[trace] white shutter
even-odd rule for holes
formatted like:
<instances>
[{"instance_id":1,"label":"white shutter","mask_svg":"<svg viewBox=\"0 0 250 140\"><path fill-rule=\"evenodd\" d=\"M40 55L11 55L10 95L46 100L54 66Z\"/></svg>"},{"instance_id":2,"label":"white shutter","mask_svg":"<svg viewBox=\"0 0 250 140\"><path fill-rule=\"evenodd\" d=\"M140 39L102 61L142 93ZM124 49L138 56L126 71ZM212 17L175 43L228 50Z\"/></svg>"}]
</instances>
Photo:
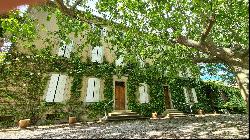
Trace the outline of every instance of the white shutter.
<instances>
[{"instance_id":1,"label":"white shutter","mask_svg":"<svg viewBox=\"0 0 250 140\"><path fill-rule=\"evenodd\" d=\"M105 27L102 27L101 30L101 34L102 36L106 36L107 35L107 31Z\"/></svg>"},{"instance_id":2,"label":"white shutter","mask_svg":"<svg viewBox=\"0 0 250 140\"><path fill-rule=\"evenodd\" d=\"M148 103L149 102L148 97L148 87L146 83L144 86L145 91L144 92L144 99L145 103Z\"/></svg>"},{"instance_id":3,"label":"white shutter","mask_svg":"<svg viewBox=\"0 0 250 140\"><path fill-rule=\"evenodd\" d=\"M98 61L97 58L98 58L97 53L97 47L95 47L92 49L91 56L92 59L90 60L93 62L97 62Z\"/></svg>"},{"instance_id":4,"label":"white shutter","mask_svg":"<svg viewBox=\"0 0 250 140\"><path fill-rule=\"evenodd\" d=\"M96 47L96 60L98 63L102 63L103 59L103 48L101 47Z\"/></svg>"},{"instance_id":5,"label":"white shutter","mask_svg":"<svg viewBox=\"0 0 250 140\"><path fill-rule=\"evenodd\" d=\"M97 26L93 24L90 25L91 27L93 31L96 27Z\"/></svg>"},{"instance_id":6,"label":"white shutter","mask_svg":"<svg viewBox=\"0 0 250 140\"><path fill-rule=\"evenodd\" d=\"M142 84L139 88L139 92L140 96L139 101L140 99L140 103L144 103L144 91L143 93L144 89L144 86Z\"/></svg>"},{"instance_id":7,"label":"white shutter","mask_svg":"<svg viewBox=\"0 0 250 140\"><path fill-rule=\"evenodd\" d=\"M66 49L65 51L66 45L64 43L63 46L60 46L58 52L58 56L64 56Z\"/></svg>"},{"instance_id":8,"label":"white shutter","mask_svg":"<svg viewBox=\"0 0 250 140\"><path fill-rule=\"evenodd\" d=\"M89 78L88 81L87 93L86 98L86 102L92 102L93 96L93 78Z\"/></svg>"},{"instance_id":9,"label":"white shutter","mask_svg":"<svg viewBox=\"0 0 250 140\"><path fill-rule=\"evenodd\" d=\"M94 99L94 102L98 102L100 98L100 80L96 78L95 77L95 81L94 92L95 93L94 97L93 101Z\"/></svg>"},{"instance_id":10,"label":"white shutter","mask_svg":"<svg viewBox=\"0 0 250 140\"><path fill-rule=\"evenodd\" d=\"M56 91L54 102L60 102L64 101L65 91L67 76L65 75L60 75L59 78Z\"/></svg>"},{"instance_id":11,"label":"white shutter","mask_svg":"<svg viewBox=\"0 0 250 140\"><path fill-rule=\"evenodd\" d=\"M140 66L140 67L144 67L145 65L144 61L140 59L139 58Z\"/></svg>"},{"instance_id":12,"label":"white shutter","mask_svg":"<svg viewBox=\"0 0 250 140\"><path fill-rule=\"evenodd\" d=\"M96 78L89 78L88 83L87 91L86 102L98 102L100 98L100 80Z\"/></svg>"},{"instance_id":13,"label":"white shutter","mask_svg":"<svg viewBox=\"0 0 250 140\"><path fill-rule=\"evenodd\" d=\"M139 87L139 91L140 97L139 99L140 103L148 103L148 99L147 86L145 83L139 84L142 86Z\"/></svg>"},{"instance_id":14,"label":"white shutter","mask_svg":"<svg viewBox=\"0 0 250 140\"><path fill-rule=\"evenodd\" d=\"M122 66L123 64L123 57L121 55L116 61L116 63L115 61L116 66Z\"/></svg>"},{"instance_id":15,"label":"white shutter","mask_svg":"<svg viewBox=\"0 0 250 140\"><path fill-rule=\"evenodd\" d=\"M183 87L185 99L186 103L189 103L189 98L186 87Z\"/></svg>"},{"instance_id":16,"label":"white shutter","mask_svg":"<svg viewBox=\"0 0 250 140\"><path fill-rule=\"evenodd\" d=\"M70 53L72 52L74 44L73 45L73 41L71 41L71 43L67 45L66 45L64 57L70 58Z\"/></svg>"},{"instance_id":17,"label":"white shutter","mask_svg":"<svg viewBox=\"0 0 250 140\"><path fill-rule=\"evenodd\" d=\"M99 63L102 63L103 61L104 50L103 47L99 47L100 52L99 50L99 56L100 60Z\"/></svg>"},{"instance_id":18,"label":"white shutter","mask_svg":"<svg viewBox=\"0 0 250 140\"><path fill-rule=\"evenodd\" d=\"M194 101L194 103L198 103L198 102L195 89L193 87L192 89L192 93Z\"/></svg>"},{"instance_id":19,"label":"white shutter","mask_svg":"<svg viewBox=\"0 0 250 140\"><path fill-rule=\"evenodd\" d=\"M56 90L57 83L59 75L60 74L52 74L49 85L45 101L48 102L53 102L54 97Z\"/></svg>"}]
</instances>

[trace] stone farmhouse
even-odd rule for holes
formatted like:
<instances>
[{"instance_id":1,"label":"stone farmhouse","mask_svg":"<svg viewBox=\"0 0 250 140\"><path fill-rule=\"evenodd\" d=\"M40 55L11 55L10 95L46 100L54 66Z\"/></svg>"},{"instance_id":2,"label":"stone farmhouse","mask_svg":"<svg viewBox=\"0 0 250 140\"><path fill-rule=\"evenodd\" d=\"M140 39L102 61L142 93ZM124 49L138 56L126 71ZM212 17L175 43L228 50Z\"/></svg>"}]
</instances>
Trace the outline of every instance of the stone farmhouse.
<instances>
[{"instance_id":1,"label":"stone farmhouse","mask_svg":"<svg viewBox=\"0 0 250 140\"><path fill-rule=\"evenodd\" d=\"M70 40L69 43L57 36L53 36L53 34L49 34L49 32L55 32L60 31L57 22L56 15L50 15L52 19L47 20L48 13L43 11L32 9L30 12L31 17L39 23L38 37L34 41L36 48L31 49L23 47L24 42L17 44L15 51L24 54L31 55L33 50L38 51L44 49L49 46L51 46L51 54L54 56L62 57L66 59L70 59L72 53L77 53L80 57L82 62L86 62L89 60L93 63L100 65L106 61L110 64L114 63L116 68L126 65L123 61L123 57L117 57L115 50L116 48L109 43L104 41L103 37L109 29L105 27L100 31L102 36L100 45L93 46L89 44L85 36L85 32L81 33L81 36L75 36L72 32L67 36ZM62 72L52 72L47 74L49 77L45 88L41 100L47 103L65 103L71 98L71 89L73 78L66 73ZM94 76L84 76L82 78L79 100L86 104L97 103L105 100L104 94L105 86L105 80ZM128 80L130 75L125 75L119 76L115 74L112 75L113 87L112 110L132 110L129 106L128 91ZM149 104L152 98L149 93L151 92L151 87L145 82L141 82L135 92L136 102L140 104ZM162 88L163 102L163 109L174 109L176 108L172 93L172 87L166 82L157 85ZM186 87L184 86L179 89L182 93L174 97L177 98L183 95L185 104L192 104L200 102L195 87ZM195 78L189 69L190 68L186 68L186 74L180 71L177 77ZM149 59L144 61L150 65L153 65ZM140 62L142 67L145 63ZM83 48L79 47L83 45L85 46ZM91 25L93 29L95 26Z\"/></svg>"}]
</instances>

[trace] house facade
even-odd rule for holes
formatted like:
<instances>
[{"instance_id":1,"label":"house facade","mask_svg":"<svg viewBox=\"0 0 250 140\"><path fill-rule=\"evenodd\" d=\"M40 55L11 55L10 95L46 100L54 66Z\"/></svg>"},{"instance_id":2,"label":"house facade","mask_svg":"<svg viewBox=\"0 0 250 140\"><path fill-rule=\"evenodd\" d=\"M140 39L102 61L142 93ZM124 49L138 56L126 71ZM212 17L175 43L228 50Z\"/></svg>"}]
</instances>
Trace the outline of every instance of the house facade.
<instances>
[{"instance_id":1,"label":"house facade","mask_svg":"<svg viewBox=\"0 0 250 140\"><path fill-rule=\"evenodd\" d=\"M32 9L29 14L38 24L36 25L37 31L37 38L33 41L34 47L26 47L28 43L19 41L13 51L29 56L33 55L33 52L41 52L48 49L51 55L66 61L72 61L74 56L77 55L82 63L94 64L96 67L104 65L113 65L114 72L125 67L129 64L123 63L123 58L117 56L115 51L117 48L104 40L107 28L102 28L100 32L101 35L100 44L94 45L89 42L88 37L92 34L88 34L88 30L81 32L79 36L75 36L74 33L69 33L66 40L61 39L59 35L54 33L64 29L58 26L58 21L55 14L50 15L50 20L47 21L48 13ZM112 106L111 110L134 110L143 112L142 107L151 108L148 112L161 108L162 110L166 109L179 108L175 105L178 101L172 101L177 97L176 93L172 96L172 87L168 80L162 80L165 78L146 78L147 74L143 76L139 80L128 73L119 74L115 72L108 76L112 81L112 93L108 92L113 96L107 102L111 102ZM43 95L39 97L41 102L58 104L56 103L66 104L74 94L72 89L75 78L68 72L58 70L60 71L54 71L43 73L43 75L49 77L43 89ZM78 91L79 95L77 100L86 105L98 103L106 100L105 89L107 85L105 85L106 79L99 76L89 74L81 76L80 87ZM198 103L198 96L197 98L195 87L184 87L179 88L181 94L177 95L184 99L180 101L190 104ZM179 72L176 77L192 78L192 74L189 68L187 68L185 73ZM85 71L92 71L92 67L85 67ZM54 111L52 110L43 113L45 114ZM146 62L152 65L149 59ZM142 68L142 71L147 71L146 68ZM91 25L92 30L95 26ZM98 75L102 75L102 73L98 73ZM108 105L106 101L104 105ZM133 85L134 82L137 86ZM70 68L74 71L74 68Z\"/></svg>"}]
</instances>

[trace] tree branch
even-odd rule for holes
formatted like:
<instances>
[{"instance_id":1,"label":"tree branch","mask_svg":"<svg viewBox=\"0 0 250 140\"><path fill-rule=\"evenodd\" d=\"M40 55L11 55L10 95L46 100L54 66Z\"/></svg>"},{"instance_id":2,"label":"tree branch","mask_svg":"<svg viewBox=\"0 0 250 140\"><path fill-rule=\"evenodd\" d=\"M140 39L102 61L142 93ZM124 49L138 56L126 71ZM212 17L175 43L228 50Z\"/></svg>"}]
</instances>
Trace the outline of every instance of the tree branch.
<instances>
[{"instance_id":1,"label":"tree branch","mask_svg":"<svg viewBox=\"0 0 250 140\"><path fill-rule=\"evenodd\" d=\"M78 6L82 1L83 0L77 0L72 7L72 9L75 9L77 5Z\"/></svg>"},{"instance_id":2,"label":"tree branch","mask_svg":"<svg viewBox=\"0 0 250 140\"><path fill-rule=\"evenodd\" d=\"M198 50L200 50L205 53L209 53L208 48L205 47L207 46L202 46L199 42L192 40L189 39L185 36L180 36L175 40L176 41L172 43L178 43L185 46L194 48Z\"/></svg>"},{"instance_id":3,"label":"tree branch","mask_svg":"<svg viewBox=\"0 0 250 140\"><path fill-rule=\"evenodd\" d=\"M193 58L193 62L196 63L202 63L200 62L205 63L224 63L226 62L216 57L209 57L207 58Z\"/></svg>"},{"instance_id":4,"label":"tree branch","mask_svg":"<svg viewBox=\"0 0 250 140\"><path fill-rule=\"evenodd\" d=\"M215 21L215 15L212 15L209 20L209 24L206 29L205 28L201 36L200 42L203 43L211 30L213 25L214 25Z\"/></svg>"},{"instance_id":5,"label":"tree branch","mask_svg":"<svg viewBox=\"0 0 250 140\"><path fill-rule=\"evenodd\" d=\"M176 39L173 43L178 43L185 46L189 47L194 48L203 52L204 53L208 54L210 56L214 56L214 60L215 58L220 60L221 63L222 59L224 63L226 63L230 64L230 63L238 65L242 65L242 62L236 57L234 57L230 55L224 50L220 47L217 46L211 42L205 42L205 40L211 30L213 25L215 21L215 17L211 17L210 20L209 24L205 31L203 33L200 42L199 42L189 39L185 36L181 36ZM96 25L103 26L101 25L110 26L116 26L125 31L132 30L133 30L139 35L143 35L147 34L148 35L152 35L152 34L145 32L139 31L139 29L131 29L128 27L124 25L117 23L114 22L114 21L92 15L89 16L89 14L85 12L74 9L69 8L64 5L63 0L55 0L54 2L54 6L57 6L64 15L70 16L74 18L90 24L93 23Z\"/></svg>"}]
</instances>

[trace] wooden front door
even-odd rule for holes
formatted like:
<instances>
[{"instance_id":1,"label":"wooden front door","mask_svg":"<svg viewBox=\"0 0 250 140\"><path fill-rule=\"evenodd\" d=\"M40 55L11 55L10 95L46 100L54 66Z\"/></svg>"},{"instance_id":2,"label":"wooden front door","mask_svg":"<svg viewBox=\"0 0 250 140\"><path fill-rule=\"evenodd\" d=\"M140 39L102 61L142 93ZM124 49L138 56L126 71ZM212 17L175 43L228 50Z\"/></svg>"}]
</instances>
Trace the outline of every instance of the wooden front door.
<instances>
[{"instance_id":1,"label":"wooden front door","mask_svg":"<svg viewBox=\"0 0 250 140\"><path fill-rule=\"evenodd\" d=\"M165 103L166 109L171 109L171 99L169 93L170 95L169 91L169 87L167 86L163 86L164 90L165 99Z\"/></svg>"},{"instance_id":2,"label":"wooden front door","mask_svg":"<svg viewBox=\"0 0 250 140\"><path fill-rule=\"evenodd\" d=\"M120 82L116 81L115 84L115 110L125 110L125 84L124 82Z\"/></svg>"}]
</instances>

